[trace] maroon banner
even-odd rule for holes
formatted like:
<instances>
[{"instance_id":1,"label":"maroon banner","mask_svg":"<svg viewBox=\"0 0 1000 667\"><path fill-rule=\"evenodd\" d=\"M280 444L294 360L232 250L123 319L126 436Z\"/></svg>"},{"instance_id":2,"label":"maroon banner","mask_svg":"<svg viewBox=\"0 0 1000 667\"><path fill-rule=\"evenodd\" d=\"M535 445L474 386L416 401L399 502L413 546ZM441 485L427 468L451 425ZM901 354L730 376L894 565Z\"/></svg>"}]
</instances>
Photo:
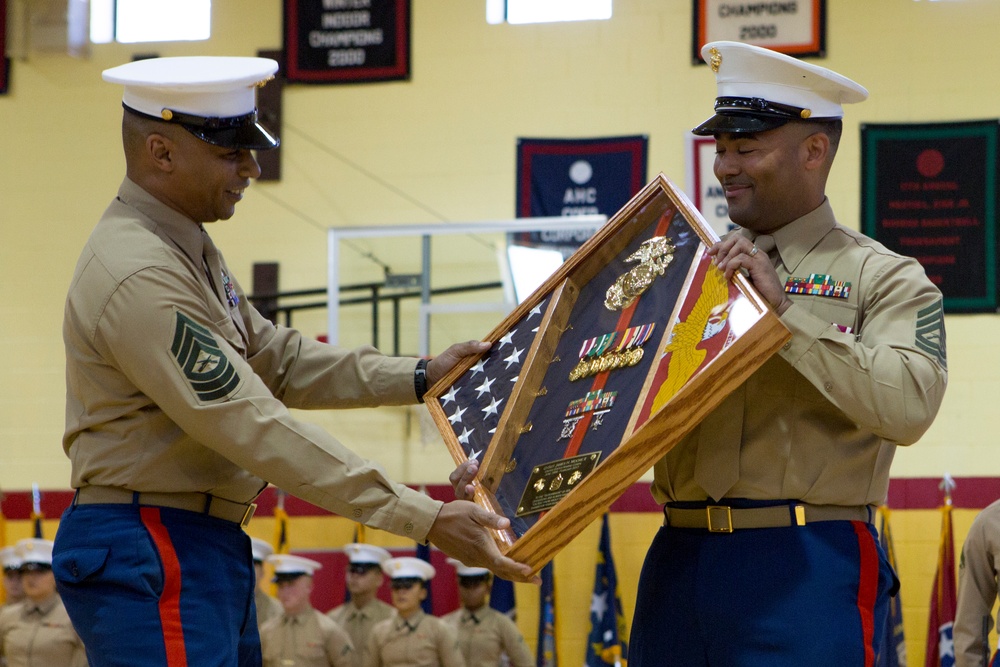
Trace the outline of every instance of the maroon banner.
<instances>
[{"instance_id":1,"label":"maroon banner","mask_svg":"<svg viewBox=\"0 0 1000 667\"><path fill-rule=\"evenodd\" d=\"M408 79L410 75L410 0L284 0L284 34L286 65L284 72L288 82L315 83L357 83Z\"/></svg>"},{"instance_id":2,"label":"maroon banner","mask_svg":"<svg viewBox=\"0 0 1000 667\"><path fill-rule=\"evenodd\" d=\"M6 6L6 0L0 0L0 95L7 92L9 68L9 61L6 57L6 17L7 13Z\"/></svg>"}]
</instances>

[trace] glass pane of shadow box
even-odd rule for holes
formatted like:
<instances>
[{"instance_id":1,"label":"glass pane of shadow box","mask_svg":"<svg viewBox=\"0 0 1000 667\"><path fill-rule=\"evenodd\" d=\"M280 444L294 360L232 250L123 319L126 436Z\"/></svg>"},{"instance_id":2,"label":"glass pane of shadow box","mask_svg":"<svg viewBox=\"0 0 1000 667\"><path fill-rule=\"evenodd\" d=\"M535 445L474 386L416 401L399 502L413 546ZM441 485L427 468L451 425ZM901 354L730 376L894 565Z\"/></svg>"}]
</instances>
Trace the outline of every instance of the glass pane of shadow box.
<instances>
[{"instance_id":1,"label":"glass pane of shadow box","mask_svg":"<svg viewBox=\"0 0 1000 667\"><path fill-rule=\"evenodd\" d=\"M485 338L494 344L486 354L458 365L428 392L425 402L457 465L471 457L479 460L475 502L510 519L511 529L493 533L503 554L540 569L768 359L790 338L790 333L741 274L727 282L706 253L717 237L683 193L660 173Z\"/></svg>"}]
</instances>

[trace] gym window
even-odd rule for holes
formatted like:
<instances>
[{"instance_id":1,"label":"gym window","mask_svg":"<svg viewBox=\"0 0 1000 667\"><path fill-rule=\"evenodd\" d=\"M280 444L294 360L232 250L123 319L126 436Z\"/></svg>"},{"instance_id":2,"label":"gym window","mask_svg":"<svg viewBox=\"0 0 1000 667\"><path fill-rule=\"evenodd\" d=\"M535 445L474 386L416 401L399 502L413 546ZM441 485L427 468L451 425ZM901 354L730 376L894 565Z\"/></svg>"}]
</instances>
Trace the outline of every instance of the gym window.
<instances>
[{"instance_id":1,"label":"gym window","mask_svg":"<svg viewBox=\"0 0 1000 667\"><path fill-rule=\"evenodd\" d=\"M514 24L610 19L612 15L612 0L486 0L487 21L491 24L507 23Z\"/></svg>"},{"instance_id":2,"label":"gym window","mask_svg":"<svg viewBox=\"0 0 1000 667\"><path fill-rule=\"evenodd\" d=\"M211 0L90 0L90 37L92 43L108 43L113 42L128 43L208 40L211 33Z\"/></svg>"}]
</instances>

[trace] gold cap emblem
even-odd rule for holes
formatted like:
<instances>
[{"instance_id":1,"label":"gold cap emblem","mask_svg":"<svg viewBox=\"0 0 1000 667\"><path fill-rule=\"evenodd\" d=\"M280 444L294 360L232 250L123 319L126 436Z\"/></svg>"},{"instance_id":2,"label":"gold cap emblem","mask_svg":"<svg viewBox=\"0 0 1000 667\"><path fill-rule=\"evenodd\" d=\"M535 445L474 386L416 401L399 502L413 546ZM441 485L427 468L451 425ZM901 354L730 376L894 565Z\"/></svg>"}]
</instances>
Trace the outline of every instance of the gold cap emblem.
<instances>
[{"instance_id":1,"label":"gold cap emblem","mask_svg":"<svg viewBox=\"0 0 1000 667\"><path fill-rule=\"evenodd\" d=\"M718 73L722 62L722 58L721 54L717 48L713 47L709 50L710 58L709 63L713 73Z\"/></svg>"},{"instance_id":2,"label":"gold cap emblem","mask_svg":"<svg viewBox=\"0 0 1000 667\"><path fill-rule=\"evenodd\" d=\"M809 109L803 109L800 111L800 115L801 119L806 119L810 118L811 114L811 110Z\"/></svg>"},{"instance_id":3,"label":"gold cap emblem","mask_svg":"<svg viewBox=\"0 0 1000 667\"><path fill-rule=\"evenodd\" d=\"M266 78L255 83L254 85L258 88L264 87L267 83L271 81L275 78L274 75L271 75Z\"/></svg>"},{"instance_id":4,"label":"gold cap emblem","mask_svg":"<svg viewBox=\"0 0 1000 667\"><path fill-rule=\"evenodd\" d=\"M163 109L161 112L161 117L166 121L170 121L173 117L173 112L169 109Z\"/></svg>"}]
</instances>

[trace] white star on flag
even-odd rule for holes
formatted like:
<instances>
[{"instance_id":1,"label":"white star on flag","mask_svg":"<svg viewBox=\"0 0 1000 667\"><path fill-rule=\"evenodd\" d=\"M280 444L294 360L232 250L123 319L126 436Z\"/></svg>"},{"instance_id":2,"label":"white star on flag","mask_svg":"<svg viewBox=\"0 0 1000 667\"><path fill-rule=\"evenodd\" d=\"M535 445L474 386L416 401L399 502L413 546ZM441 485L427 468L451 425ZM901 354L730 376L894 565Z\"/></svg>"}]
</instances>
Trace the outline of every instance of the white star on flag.
<instances>
[{"instance_id":1,"label":"white star on flag","mask_svg":"<svg viewBox=\"0 0 1000 667\"><path fill-rule=\"evenodd\" d=\"M472 378L473 377L480 372L484 372L484 368L489 360L485 357L479 360L470 370Z\"/></svg>"},{"instance_id":2,"label":"white star on flag","mask_svg":"<svg viewBox=\"0 0 1000 667\"><path fill-rule=\"evenodd\" d=\"M510 368L510 366L516 363L519 363L519 359L524 350L515 347L514 351L510 355L503 360L507 363L506 368Z\"/></svg>"},{"instance_id":3,"label":"white star on flag","mask_svg":"<svg viewBox=\"0 0 1000 667\"><path fill-rule=\"evenodd\" d=\"M503 349L504 346L508 344L512 344L512 340L517 331L516 329L513 329L498 340L499 346L497 349Z\"/></svg>"},{"instance_id":4,"label":"white star on flag","mask_svg":"<svg viewBox=\"0 0 1000 667\"><path fill-rule=\"evenodd\" d=\"M486 416L493 414L499 415L498 411L497 409L504 399L502 398L498 399L494 398L488 406L482 409Z\"/></svg>"},{"instance_id":5,"label":"white star on flag","mask_svg":"<svg viewBox=\"0 0 1000 667\"><path fill-rule=\"evenodd\" d=\"M533 316L541 314L542 308L547 304L547 299L540 303L533 308L529 313L526 319L530 320Z\"/></svg>"},{"instance_id":6,"label":"white star on flag","mask_svg":"<svg viewBox=\"0 0 1000 667\"><path fill-rule=\"evenodd\" d=\"M448 417L448 421L453 424L461 423L463 414L468 409L466 408L457 407L456 411L452 415Z\"/></svg>"},{"instance_id":7,"label":"white star on flag","mask_svg":"<svg viewBox=\"0 0 1000 667\"><path fill-rule=\"evenodd\" d=\"M450 402L456 402L456 397L459 390L458 385L453 385L446 394L442 395L442 399L441 406L446 406Z\"/></svg>"},{"instance_id":8,"label":"white star on flag","mask_svg":"<svg viewBox=\"0 0 1000 667\"><path fill-rule=\"evenodd\" d=\"M490 393L490 387L495 380L490 378L487 375L486 378L482 384L475 388L477 391L477 399L484 393Z\"/></svg>"},{"instance_id":9,"label":"white star on flag","mask_svg":"<svg viewBox=\"0 0 1000 667\"><path fill-rule=\"evenodd\" d=\"M471 461L472 460L478 459L479 455L483 452L481 450L479 451L473 449L470 452L468 457Z\"/></svg>"},{"instance_id":10,"label":"white star on flag","mask_svg":"<svg viewBox=\"0 0 1000 667\"><path fill-rule=\"evenodd\" d=\"M598 622L602 622L604 614L608 607L607 602L607 593L606 592L599 594L593 594L592 598L592 602L590 610L592 614L596 616Z\"/></svg>"},{"instance_id":11,"label":"white star on flag","mask_svg":"<svg viewBox=\"0 0 1000 667\"><path fill-rule=\"evenodd\" d=\"M467 445L469 440L469 436L474 432L465 427L460 435L458 435L458 441L462 444Z\"/></svg>"}]
</instances>

